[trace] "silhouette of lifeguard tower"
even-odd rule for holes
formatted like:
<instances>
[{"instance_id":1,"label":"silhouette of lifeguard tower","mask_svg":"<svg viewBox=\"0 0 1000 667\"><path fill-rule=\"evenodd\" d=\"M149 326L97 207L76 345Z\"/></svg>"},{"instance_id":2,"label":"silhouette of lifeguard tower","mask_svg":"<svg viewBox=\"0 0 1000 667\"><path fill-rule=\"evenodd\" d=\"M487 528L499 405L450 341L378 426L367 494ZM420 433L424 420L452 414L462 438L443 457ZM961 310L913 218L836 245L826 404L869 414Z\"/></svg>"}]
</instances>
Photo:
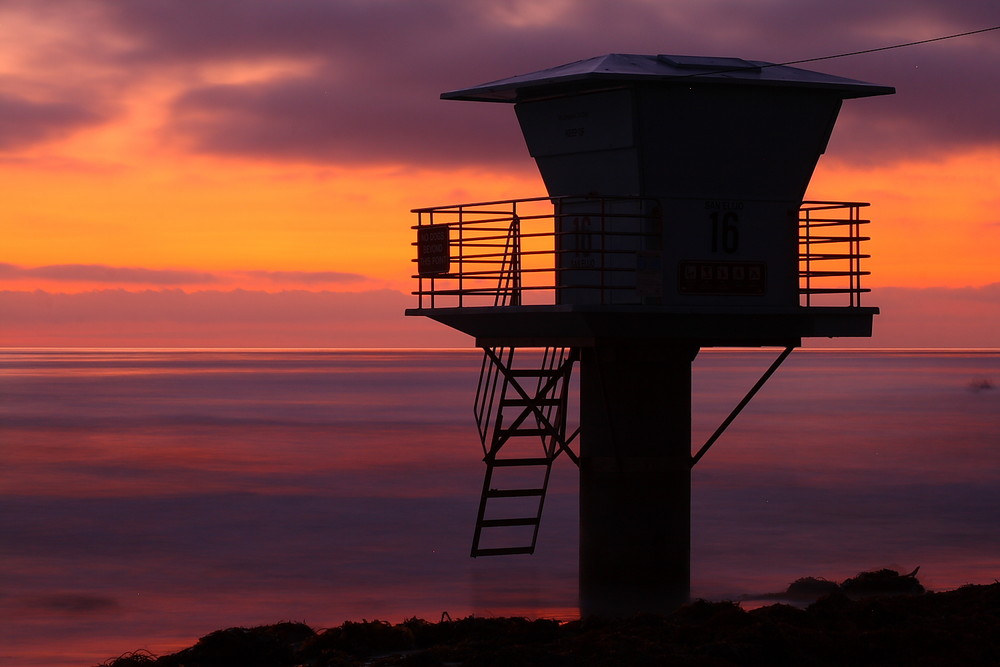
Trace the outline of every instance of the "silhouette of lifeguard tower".
<instances>
[{"instance_id":1,"label":"silhouette of lifeguard tower","mask_svg":"<svg viewBox=\"0 0 1000 667\"><path fill-rule=\"evenodd\" d=\"M736 58L611 54L443 94L443 99L511 103L549 196L416 209L417 306L405 314L425 316L473 336L485 354L474 408L485 456L486 472L471 555L533 553L551 465L562 454L578 465L580 477L580 600L582 614L616 615L670 610L688 599L690 583L690 480L693 467L803 337L869 337L876 308L861 306L863 268L861 202L803 202L813 170L828 141L843 100L894 93L892 88L780 65ZM782 347L779 356L707 442L691 454L691 363L701 347ZM579 361L579 427L568 433L569 380Z\"/></svg>"}]
</instances>

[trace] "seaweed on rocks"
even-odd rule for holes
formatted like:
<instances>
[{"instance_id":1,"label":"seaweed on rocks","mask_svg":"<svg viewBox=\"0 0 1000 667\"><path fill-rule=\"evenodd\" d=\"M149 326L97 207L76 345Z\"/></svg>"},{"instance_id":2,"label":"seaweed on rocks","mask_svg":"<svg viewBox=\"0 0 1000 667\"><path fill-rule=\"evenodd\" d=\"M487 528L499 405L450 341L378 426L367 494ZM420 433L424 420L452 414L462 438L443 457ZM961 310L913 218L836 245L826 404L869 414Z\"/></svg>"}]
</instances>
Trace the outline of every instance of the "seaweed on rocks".
<instances>
[{"instance_id":1,"label":"seaweed on rocks","mask_svg":"<svg viewBox=\"0 0 1000 667\"><path fill-rule=\"evenodd\" d=\"M695 601L667 615L642 614L620 619L589 617L565 623L543 619L471 617L434 623L414 617L396 625L383 621L348 622L338 627L316 632L304 624L288 623L252 628L232 628L211 633L186 650L158 658L142 651L105 662L106 667L261 667L341 667L367 665L375 667L490 666L635 666L668 664L675 667L722 667L764 664L819 667L905 665L917 667L951 664L1000 665L1000 581L987 585L971 585L949 592L855 597L840 587L805 608L776 604L747 611L734 602Z\"/></svg>"},{"instance_id":2,"label":"seaweed on rocks","mask_svg":"<svg viewBox=\"0 0 1000 667\"><path fill-rule=\"evenodd\" d=\"M141 667L153 665L157 664L157 659L155 655L145 650L140 650L126 653L116 658L106 661L105 665L112 665L115 667Z\"/></svg>"},{"instance_id":3,"label":"seaweed on rocks","mask_svg":"<svg viewBox=\"0 0 1000 667\"><path fill-rule=\"evenodd\" d=\"M925 589L919 582L916 577L919 567L904 576L890 569L862 572L855 576L844 581L840 586L843 591L851 596L865 597L883 595L918 595L924 593Z\"/></svg>"},{"instance_id":4,"label":"seaweed on rocks","mask_svg":"<svg viewBox=\"0 0 1000 667\"><path fill-rule=\"evenodd\" d=\"M238 627L215 631L203 637L193 646L171 655L159 658L152 664L156 667L284 667L298 664L298 655L306 641L314 637L315 633L310 627L302 623L284 622L278 624L246 628ZM128 667L113 661L110 667Z\"/></svg>"},{"instance_id":5,"label":"seaweed on rocks","mask_svg":"<svg viewBox=\"0 0 1000 667\"><path fill-rule=\"evenodd\" d=\"M792 600L800 600L805 599L814 600L838 590L841 587L835 582L821 578L811 577L803 577L791 583L786 590L784 596Z\"/></svg>"}]
</instances>

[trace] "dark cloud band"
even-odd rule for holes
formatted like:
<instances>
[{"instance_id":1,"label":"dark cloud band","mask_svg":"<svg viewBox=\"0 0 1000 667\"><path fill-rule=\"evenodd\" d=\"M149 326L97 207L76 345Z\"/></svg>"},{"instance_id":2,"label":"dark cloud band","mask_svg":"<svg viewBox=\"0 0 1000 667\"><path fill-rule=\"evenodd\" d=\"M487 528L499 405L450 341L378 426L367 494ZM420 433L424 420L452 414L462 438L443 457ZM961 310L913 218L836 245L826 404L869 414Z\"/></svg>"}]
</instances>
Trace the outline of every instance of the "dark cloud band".
<instances>
[{"instance_id":1,"label":"dark cloud band","mask_svg":"<svg viewBox=\"0 0 1000 667\"><path fill-rule=\"evenodd\" d=\"M11 280L45 280L69 282L91 282L109 285L144 285L159 286L204 285L222 282L225 278L222 274L186 270L154 269L131 267L118 267L95 264L71 264L34 267L24 267L11 264L0 263L0 279ZM343 284L363 282L369 278L360 274L331 271L258 271L234 271L234 275L269 281L278 284Z\"/></svg>"},{"instance_id":2,"label":"dark cloud band","mask_svg":"<svg viewBox=\"0 0 1000 667\"><path fill-rule=\"evenodd\" d=\"M186 284L206 284L216 282L217 278L213 273L179 270L171 270L108 266L96 264L69 264L34 267L22 267L10 264L0 264L0 279L44 279L56 281L95 282L114 284L179 285Z\"/></svg>"},{"instance_id":3,"label":"dark cloud band","mask_svg":"<svg viewBox=\"0 0 1000 667\"><path fill-rule=\"evenodd\" d=\"M864 50L997 25L996 9L989 3L942 3L938 0L843 0L834 5L796 0L651 3L645 0L551 2L516 0L484 4L453 0L366 0L275 2L271 0L207 0L180 6L172 0L140 2L51 0L44 17L78 18L91 31L121 37L74 57L123 72L118 87L95 90L92 96L126 98L134 86L158 76L191 75L170 105L162 136L203 154L353 165L383 164L458 167L487 164L531 169L510 108L439 101L439 92L611 52L723 55L782 62ZM887 161L1000 144L994 121L1000 108L1000 90L992 84L1000 62L1000 31L816 63L820 71L897 87L898 95L848 106L830 145L830 154L849 161ZM22 146L97 120L75 88L60 102L37 103L0 96L0 115L19 120L0 132L0 148ZM222 83L205 76L210 66L252 66L292 62L286 73L262 79ZM20 12L40 12L39 5L21 2ZM65 20L66 32L80 32L78 23ZM114 108L119 99L104 99L102 108Z\"/></svg>"},{"instance_id":4,"label":"dark cloud band","mask_svg":"<svg viewBox=\"0 0 1000 667\"><path fill-rule=\"evenodd\" d=\"M0 150L18 149L38 142L61 137L83 127L103 122L104 118L82 103L46 102L39 102L0 93Z\"/></svg>"}]
</instances>

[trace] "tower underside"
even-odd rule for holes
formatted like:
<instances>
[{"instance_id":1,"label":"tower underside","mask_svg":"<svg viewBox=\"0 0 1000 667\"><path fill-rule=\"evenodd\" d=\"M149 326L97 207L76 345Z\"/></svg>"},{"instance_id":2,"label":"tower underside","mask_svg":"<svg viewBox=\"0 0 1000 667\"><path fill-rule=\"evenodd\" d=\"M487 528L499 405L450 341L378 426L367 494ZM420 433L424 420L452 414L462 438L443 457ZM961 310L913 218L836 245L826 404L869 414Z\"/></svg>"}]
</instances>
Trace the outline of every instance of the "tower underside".
<instances>
[{"instance_id":1,"label":"tower underside","mask_svg":"<svg viewBox=\"0 0 1000 667\"><path fill-rule=\"evenodd\" d=\"M874 307L797 307L767 311L731 308L723 310L699 309L680 310L653 306L573 305L534 306L517 306L410 309L406 314L425 316L474 337L480 346L545 347L549 346L588 347L599 339L627 336L638 341L689 341L700 347L797 347L803 337L871 337L873 316L880 312Z\"/></svg>"}]
</instances>

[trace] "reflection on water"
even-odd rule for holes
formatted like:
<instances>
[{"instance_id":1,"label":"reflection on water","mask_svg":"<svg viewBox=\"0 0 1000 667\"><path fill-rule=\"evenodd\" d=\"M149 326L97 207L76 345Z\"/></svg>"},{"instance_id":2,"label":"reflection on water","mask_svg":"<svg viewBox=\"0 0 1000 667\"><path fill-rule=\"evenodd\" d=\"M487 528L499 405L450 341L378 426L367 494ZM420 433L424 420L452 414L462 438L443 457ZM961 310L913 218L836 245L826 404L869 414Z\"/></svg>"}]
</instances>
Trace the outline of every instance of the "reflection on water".
<instances>
[{"instance_id":1,"label":"reflection on water","mask_svg":"<svg viewBox=\"0 0 1000 667\"><path fill-rule=\"evenodd\" d=\"M0 665L87 665L138 647L166 653L218 628L298 619L319 628L355 619L511 614L568 617L575 613L576 507L574 470L565 460L557 468L535 557L467 558L482 471L470 408L480 359L475 351L346 350L5 350L0 356ZM874 567L921 568L921 580L932 590L994 580L999 574L1000 392L982 383L1000 384L1000 352L855 352L796 351L694 471L693 586L697 597L730 598L776 591L802 575L841 579ZM695 363L695 448L703 442L774 357L774 351L705 351Z\"/></svg>"}]
</instances>

